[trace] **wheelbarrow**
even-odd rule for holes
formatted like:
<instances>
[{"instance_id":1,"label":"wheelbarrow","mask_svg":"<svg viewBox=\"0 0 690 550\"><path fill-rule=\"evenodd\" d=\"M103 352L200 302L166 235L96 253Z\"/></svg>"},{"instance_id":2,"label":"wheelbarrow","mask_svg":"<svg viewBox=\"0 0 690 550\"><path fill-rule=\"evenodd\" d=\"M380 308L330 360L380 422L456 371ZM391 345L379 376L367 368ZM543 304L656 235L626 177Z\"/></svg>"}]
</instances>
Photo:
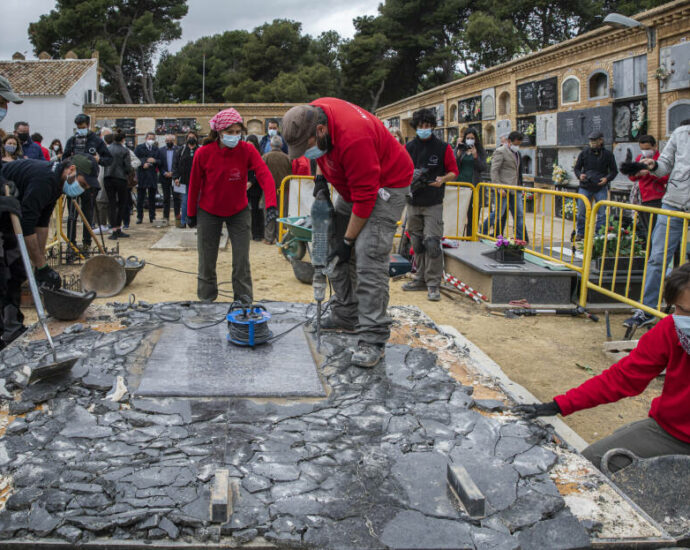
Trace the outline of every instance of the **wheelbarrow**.
<instances>
[{"instance_id":1,"label":"wheelbarrow","mask_svg":"<svg viewBox=\"0 0 690 550\"><path fill-rule=\"evenodd\" d=\"M302 260L309 248L309 244L312 240L312 235L311 220L309 216L279 218L277 221L288 227L287 232L283 237L278 245L283 255L289 260Z\"/></svg>"}]
</instances>

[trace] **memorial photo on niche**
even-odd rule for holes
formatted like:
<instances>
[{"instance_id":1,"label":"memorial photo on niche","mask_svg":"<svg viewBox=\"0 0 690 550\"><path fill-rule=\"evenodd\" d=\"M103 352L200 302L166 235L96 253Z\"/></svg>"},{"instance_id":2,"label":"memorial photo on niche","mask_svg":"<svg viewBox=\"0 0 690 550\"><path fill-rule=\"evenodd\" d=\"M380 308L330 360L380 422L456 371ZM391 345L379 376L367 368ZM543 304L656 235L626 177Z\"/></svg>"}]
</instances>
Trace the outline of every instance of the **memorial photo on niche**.
<instances>
[{"instance_id":1,"label":"memorial photo on niche","mask_svg":"<svg viewBox=\"0 0 690 550\"><path fill-rule=\"evenodd\" d=\"M536 88L536 107L537 111L554 110L558 108L558 81L556 77L555 77L535 82Z\"/></svg>"},{"instance_id":2,"label":"memorial photo on niche","mask_svg":"<svg viewBox=\"0 0 690 550\"><path fill-rule=\"evenodd\" d=\"M481 104L482 100L481 96L478 96L458 101L458 122L465 122L478 121L482 119L482 109Z\"/></svg>"},{"instance_id":3,"label":"memorial photo on niche","mask_svg":"<svg viewBox=\"0 0 690 550\"><path fill-rule=\"evenodd\" d=\"M646 133L647 121L647 100L639 100L619 103L614 104L614 141L634 141L642 135Z\"/></svg>"},{"instance_id":4,"label":"memorial photo on niche","mask_svg":"<svg viewBox=\"0 0 690 550\"><path fill-rule=\"evenodd\" d=\"M157 119L156 121L155 130L157 135L178 134L185 134L196 129L196 119L192 118L186 118L182 119Z\"/></svg>"},{"instance_id":5,"label":"memorial photo on niche","mask_svg":"<svg viewBox=\"0 0 690 550\"><path fill-rule=\"evenodd\" d=\"M531 145L535 145L536 141L536 116L517 118L517 130L523 134L523 139L522 143L527 146Z\"/></svg>"},{"instance_id":6,"label":"memorial photo on niche","mask_svg":"<svg viewBox=\"0 0 690 550\"><path fill-rule=\"evenodd\" d=\"M537 110L537 106L535 82L529 82L517 86L518 114L525 114L534 112Z\"/></svg>"},{"instance_id":7,"label":"memorial photo on niche","mask_svg":"<svg viewBox=\"0 0 690 550\"><path fill-rule=\"evenodd\" d=\"M122 131L126 136L134 136L136 132L136 120L133 118L119 118L115 120L115 127Z\"/></svg>"}]
</instances>

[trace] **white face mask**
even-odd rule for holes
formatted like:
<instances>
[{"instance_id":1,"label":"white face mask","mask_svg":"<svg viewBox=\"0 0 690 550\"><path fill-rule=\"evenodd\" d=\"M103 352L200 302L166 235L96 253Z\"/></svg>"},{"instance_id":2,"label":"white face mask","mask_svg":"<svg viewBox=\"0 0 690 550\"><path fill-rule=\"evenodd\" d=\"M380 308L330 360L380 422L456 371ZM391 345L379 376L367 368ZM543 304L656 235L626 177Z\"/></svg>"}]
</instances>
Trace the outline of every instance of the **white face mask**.
<instances>
[{"instance_id":1,"label":"white face mask","mask_svg":"<svg viewBox=\"0 0 690 550\"><path fill-rule=\"evenodd\" d=\"M469 138L465 140L465 144L469 147L473 147L475 143L475 140L471 138Z\"/></svg>"},{"instance_id":2,"label":"white face mask","mask_svg":"<svg viewBox=\"0 0 690 550\"><path fill-rule=\"evenodd\" d=\"M653 149L648 149L650 150L642 150L641 152L642 156L646 158L650 158L654 156L655 152Z\"/></svg>"},{"instance_id":3,"label":"white face mask","mask_svg":"<svg viewBox=\"0 0 690 550\"><path fill-rule=\"evenodd\" d=\"M155 140L146 140L146 144L150 147L151 147L155 144Z\"/></svg>"},{"instance_id":4,"label":"white face mask","mask_svg":"<svg viewBox=\"0 0 690 550\"><path fill-rule=\"evenodd\" d=\"M517 145L512 145L511 143L510 147L511 151L515 152L513 153L518 153L520 149L521 148Z\"/></svg>"}]
</instances>

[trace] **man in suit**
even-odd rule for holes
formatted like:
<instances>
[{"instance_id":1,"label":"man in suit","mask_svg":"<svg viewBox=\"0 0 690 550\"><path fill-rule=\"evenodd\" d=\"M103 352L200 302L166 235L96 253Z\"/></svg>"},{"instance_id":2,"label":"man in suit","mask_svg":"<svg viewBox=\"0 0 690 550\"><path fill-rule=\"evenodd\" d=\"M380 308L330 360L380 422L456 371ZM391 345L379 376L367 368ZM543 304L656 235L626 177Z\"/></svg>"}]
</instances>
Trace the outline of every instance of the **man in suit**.
<instances>
[{"instance_id":1,"label":"man in suit","mask_svg":"<svg viewBox=\"0 0 690 550\"><path fill-rule=\"evenodd\" d=\"M181 199L180 194L172 192L174 164L178 148L175 144L175 136L171 135L165 135L166 147L160 151L160 158L161 164L159 172L159 176L163 194L163 218L169 222L171 195L173 200L173 208L175 219L180 219Z\"/></svg>"},{"instance_id":2,"label":"man in suit","mask_svg":"<svg viewBox=\"0 0 690 550\"><path fill-rule=\"evenodd\" d=\"M143 220L144 201L148 198L149 219L152 223L155 219L155 201L158 181L157 177L157 173L161 164L160 152L156 142L156 135L152 131L146 134L145 143L140 143L135 149L135 154L141 163L137 173L137 224L141 224Z\"/></svg>"},{"instance_id":3,"label":"man in suit","mask_svg":"<svg viewBox=\"0 0 690 550\"><path fill-rule=\"evenodd\" d=\"M522 186L521 159L519 149L523 139L523 134L514 130L508 136L507 142L495 150L491 163L491 181L496 184L518 186ZM495 230L496 235L503 234L507 221L508 216L507 209L512 213L514 221L514 230L503 236L529 241L527 229L524 223L524 217L522 193L512 190L499 190L498 193L492 193L493 211L483 225L482 233L490 233L489 229L494 225L497 211L500 207L500 231Z\"/></svg>"}]
</instances>

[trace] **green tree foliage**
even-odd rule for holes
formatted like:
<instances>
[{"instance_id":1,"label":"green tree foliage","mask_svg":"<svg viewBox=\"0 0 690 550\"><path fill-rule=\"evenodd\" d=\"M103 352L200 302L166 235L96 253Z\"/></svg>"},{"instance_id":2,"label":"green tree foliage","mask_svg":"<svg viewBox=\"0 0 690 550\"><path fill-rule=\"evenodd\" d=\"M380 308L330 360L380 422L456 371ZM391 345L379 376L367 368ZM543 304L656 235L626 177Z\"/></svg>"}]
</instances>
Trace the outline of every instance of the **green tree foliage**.
<instances>
[{"instance_id":1,"label":"green tree foliage","mask_svg":"<svg viewBox=\"0 0 690 550\"><path fill-rule=\"evenodd\" d=\"M98 51L106 85L104 89L109 100L128 103L137 102L154 102L153 71L153 56L160 46L181 36L180 21L188 11L186 0L57 0L55 8L29 25L29 36L36 54L44 50L56 57L61 57L71 49L80 57L89 58L93 51Z\"/></svg>"}]
</instances>

